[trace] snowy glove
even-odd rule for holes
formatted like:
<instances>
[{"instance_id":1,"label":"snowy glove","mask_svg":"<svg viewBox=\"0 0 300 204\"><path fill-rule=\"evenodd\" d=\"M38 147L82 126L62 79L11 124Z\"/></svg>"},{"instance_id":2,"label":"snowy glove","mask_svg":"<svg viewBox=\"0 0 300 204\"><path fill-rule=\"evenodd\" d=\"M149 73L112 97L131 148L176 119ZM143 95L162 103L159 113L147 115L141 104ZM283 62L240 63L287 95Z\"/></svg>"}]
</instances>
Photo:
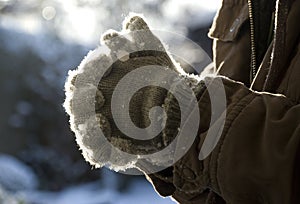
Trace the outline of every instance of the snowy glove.
<instances>
[{"instance_id":1,"label":"snowy glove","mask_svg":"<svg viewBox=\"0 0 300 204\"><path fill-rule=\"evenodd\" d=\"M189 77L172 58L165 49L161 41L152 33L141 16L134 16L124 21L122 32L109 30L102 37L101 42L107 46L107 50L99 48L89 53L76 70L70 72L65 86L66 92L65 108L70 117L71 128L76 134L76 140L86 160L97 167L109 164L116 170L120 169L116 165L128 168L134 167L134 162L120 157L125 152L132 155L142 155L151 154L163 149L170 144L177 133L180 125L181 117L179 104L170 90L179 91L180 97L188 107L191 99L186 94L185 87L182 82L187 86L192 87L196 94L199 94L202 86L198 86L199 80L195 77ZM125 96L139 83L152 83L153 79L156 83L141 88L134 93L128 104L119 100L113 104L113 98ZM144 75L134 74L132 80L125 82L121 88L125 88L123 92L115 93L118 85L126 75L132 73L142 67L146 67ZM132 123L138 128L142 129L149 128L146 132L142 133L136 138L119 129L116 119L121 120L121 126L130 132ZM159 131L156 137L149 139L151 134L164 126L163 131ZM163 107L165 112L158 109L153 110L152 107ZM111 145L119 150L114 152ZM130 110L124 112L121 108Z\"/></svg>"}]
</instances>

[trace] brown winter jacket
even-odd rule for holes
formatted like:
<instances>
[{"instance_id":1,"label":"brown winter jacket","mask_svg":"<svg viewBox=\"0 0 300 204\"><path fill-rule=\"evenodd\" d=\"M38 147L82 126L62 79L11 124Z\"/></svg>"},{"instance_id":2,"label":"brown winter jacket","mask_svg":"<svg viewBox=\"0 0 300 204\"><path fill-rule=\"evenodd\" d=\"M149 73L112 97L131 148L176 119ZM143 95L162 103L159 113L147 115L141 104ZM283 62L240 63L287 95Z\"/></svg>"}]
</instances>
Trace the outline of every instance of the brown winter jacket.
<instances>
[{"instance_id":1,"label":"brown winter jacket","mask_svg":"<svg viewBox=\"0 0 300 204\"><path fill-rule=\"evenodd\" d=\"M209 35L214 41L213 49L214 53L214 69L208 70L226 76L236 81L224 79L224 83L227 99L227 109L226 120L222 135L216 147L210 155L201 162L198 158L199 150L208 130L208 123L201 124L198 137L186 155L173 166L161 172L149 176L157 191L164 196L172 195L179 203L198 204L205 203L256 204L293 204L300 203L300 84L300 45L299 41L300 27L300 0L278 0L274 2L270 0L223 0L222 5L215 18ZM208 93L204 93L199 102L201 113L201 122L209 119L209 104Z\"/></svg>"}]
</instances>

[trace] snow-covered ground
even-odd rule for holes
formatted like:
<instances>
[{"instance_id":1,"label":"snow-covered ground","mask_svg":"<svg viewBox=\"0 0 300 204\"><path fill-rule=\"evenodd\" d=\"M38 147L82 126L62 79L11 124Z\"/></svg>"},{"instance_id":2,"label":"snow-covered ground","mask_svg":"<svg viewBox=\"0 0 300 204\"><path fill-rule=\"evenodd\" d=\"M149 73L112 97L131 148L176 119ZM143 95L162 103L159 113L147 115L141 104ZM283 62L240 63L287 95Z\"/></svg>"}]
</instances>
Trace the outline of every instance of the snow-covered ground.
<instances>
[{"instance_id":1,"label":"snow-covered ground","mask_svg":"<svg viewBox=\"0 0 300 204\"><path fill-rule=\"evenodd\" d=\"M149 182L141 179L131 183L124 193L119 192L116 188L117 181L114 173L108 170L103 171L105 179L93 182L70 187L58 192L44 191L36 189L38 180L31 169L20 161L13 157L8 155L0 155L0 204L12 204L16 203L35 204L131 204L135 203L142 204L171 204L175 202L168 198L162 198L157 194Z\"/></svg>"},{"instance_id":2,"label":"snow-covered ground","mask_svg":"<svg viewBox=\"0 0 300 204\"><path fill-rule=\"evenodd\" d=\"M126 193L120 193L115 190L107 188L102 189L99 186L99 182L85 184L68 188L60 192L34 191L23 192L18 195L28 203L49 204L136 204L134 203L143 204L172 204L176 203L169 198L162 198L155 192L150 183L142 180L141 181L133 182Z\"/></svg>"}]
</instances>

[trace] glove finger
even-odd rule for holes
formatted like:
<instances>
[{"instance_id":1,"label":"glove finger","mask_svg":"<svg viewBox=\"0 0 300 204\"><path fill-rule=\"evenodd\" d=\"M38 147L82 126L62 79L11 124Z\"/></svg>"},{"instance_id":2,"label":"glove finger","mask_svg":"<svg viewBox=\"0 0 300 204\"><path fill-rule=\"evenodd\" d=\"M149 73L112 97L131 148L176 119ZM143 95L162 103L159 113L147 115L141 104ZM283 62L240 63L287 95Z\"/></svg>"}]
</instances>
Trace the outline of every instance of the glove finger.
<instances>
[{"instance_id":1,"label":"glove finger","mask_svg":"<svg viewBox=\"0 0 300 204\"><path fill-rule=\"evenodd\" d=\"M129 35L130 35L136 47L140 49L146 50L150 50L165 51L164 47L162 43L151 31L149 27L145 21L141 16L136 15L126 19L123 23L123 30L128 32L129 30Z\"/></svg>"},{"instance_id":2,"label":"glove finger","mask_svg":"<svg viewBox=\"0 0 300 204\"><path fill-rule=\"evenodd\" d=\"M122 61L125 61L129 59L129 53L136 51L136 49L133 44L133 43L130 42L130 40L120 33L114 30L108 30L107 32L102 35L101 42L105 44L111 51L111 56L114 60L118 59Z\"/></svg>"}]
</instances>

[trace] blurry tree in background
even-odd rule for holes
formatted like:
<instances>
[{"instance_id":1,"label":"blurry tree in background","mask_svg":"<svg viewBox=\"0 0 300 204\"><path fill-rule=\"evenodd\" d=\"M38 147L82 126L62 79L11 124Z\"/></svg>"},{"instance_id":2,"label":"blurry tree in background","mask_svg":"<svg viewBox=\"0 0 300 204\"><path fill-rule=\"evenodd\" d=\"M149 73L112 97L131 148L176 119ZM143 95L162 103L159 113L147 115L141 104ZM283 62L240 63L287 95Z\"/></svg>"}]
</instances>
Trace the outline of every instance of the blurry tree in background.
<instances>
[{"instance_id":1,"label":"blurry tree in background","mask_svg":"<svg viewBox=\"0 0 300 204\"><path fill-rule=\"evenodd\" d=\"M220 0L212 0L208 2L203 0L146 0L142 1L130 0L0 0L0 92L1 96L0 117L0 153L13 155L31 167L39 179L40 189L58 190L73 184L96 180L101 177L100 170L91 170L90 166L84 162L76 145L73 133L69 130L68 119L62 107L64 96L63 85L68 70L76 68L82 58L87 54L88 50L93 49L98 45L101 33L110 28L120 30L122 20L131 11L144 14L153 28L173 31L189 37L200 44L207 52L211 55L211 42L206 35ZM126 182L128 176L118 176L120 181Z\"/></svg>"}]
</instances>

